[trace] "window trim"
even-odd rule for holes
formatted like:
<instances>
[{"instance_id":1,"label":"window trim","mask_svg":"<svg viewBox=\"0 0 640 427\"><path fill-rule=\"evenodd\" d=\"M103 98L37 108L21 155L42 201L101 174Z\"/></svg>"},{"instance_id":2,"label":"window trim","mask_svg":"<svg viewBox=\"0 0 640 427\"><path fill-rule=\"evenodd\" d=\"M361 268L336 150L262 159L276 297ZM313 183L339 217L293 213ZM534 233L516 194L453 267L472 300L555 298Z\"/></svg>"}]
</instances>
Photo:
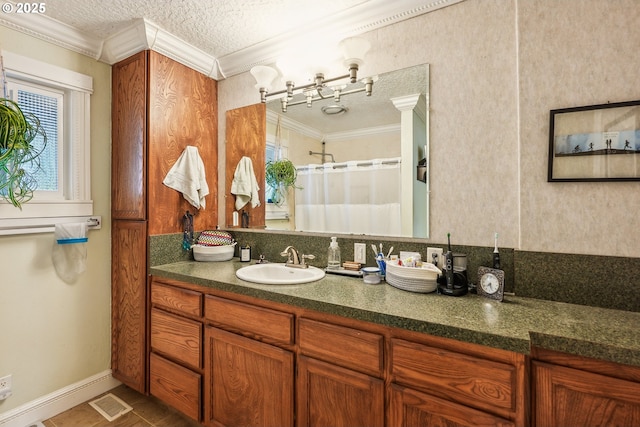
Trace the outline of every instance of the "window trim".
<instances>
[{"instance_id":1,"label":"window trim","mask_svg":"<svg viewBox=\"0 0 640 427\"><path fill-rule=\"evenodd\" d=\"M21 210L4 201L0 202L0 234L12 234L10 230L15 230L15 234L21 234L35 230L50 231L46 226L55 223L57 218L62 222L71 217L89 216L93 215L93 201L91 197L90 154L90 97L93 92L93 78L77 72L3 50L1 53L6 77L12 79L41 85L64 91L65 103L64 125L65 131L63 144L67 147L65 166L62 171L64 178L63 190L66 200L32 200L22 205Z\"/></svg>"}]
</instances>

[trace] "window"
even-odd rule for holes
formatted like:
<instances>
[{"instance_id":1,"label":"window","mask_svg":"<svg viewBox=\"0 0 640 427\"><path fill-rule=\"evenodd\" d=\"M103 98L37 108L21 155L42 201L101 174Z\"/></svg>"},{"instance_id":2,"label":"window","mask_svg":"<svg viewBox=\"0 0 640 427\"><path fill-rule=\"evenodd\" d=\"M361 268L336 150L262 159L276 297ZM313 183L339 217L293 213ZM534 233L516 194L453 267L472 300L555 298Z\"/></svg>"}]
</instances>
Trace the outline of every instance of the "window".
<instances>
[{"instance_id":1,"label":"window","mask_svg":"<svg viewBox=\"0 0 640 427\"><path fill-rule=\"evenodd\" d=\"M47 145L39 158L40 168L33 173L38 184L33 199L22 205L21 211L4 200L0 201L0 234L9 234L8 230L20 230L50 226L62 218L93 215L93 205L90 192L90 148L89 127L90 95L92 91L92 77L8 52L3 51L2 56L7 84L7 97L17 102L23 110L35 114L44 126L47 137Z\"/></svg>"},{"instance_id":2,"label":"window","mask_svg":"<svg viewBox=\"0 0 640 427\"><path fill-rule=\"evenodd\" d=\"M7 85L8 97L17 102L23 111L34 114L39 120L45 131L47 138L47 144L38 158L40 168L27 164L26 167L38 183L37 190L34 196L36 200L45 199L51 200L56 199L63 199L61 173L63 169L64 145L58 143L58 134L63 132L63 93L46 88L9 81ZM32 142L39 150L44 143L40 136Z\"/></svg>"}]
</instances>

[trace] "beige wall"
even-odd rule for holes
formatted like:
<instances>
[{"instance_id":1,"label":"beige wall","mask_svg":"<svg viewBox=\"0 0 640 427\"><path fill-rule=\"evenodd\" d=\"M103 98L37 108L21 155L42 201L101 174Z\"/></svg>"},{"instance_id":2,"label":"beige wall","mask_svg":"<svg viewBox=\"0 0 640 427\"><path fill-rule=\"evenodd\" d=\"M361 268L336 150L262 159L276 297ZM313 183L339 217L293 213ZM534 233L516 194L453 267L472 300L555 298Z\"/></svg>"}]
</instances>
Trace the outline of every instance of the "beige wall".
<instances>
[{"instance_id":1,"label":"beige wall","mask_svg":"<svg viewBox=\"0 0 640 427\"><path fill-rule=\"evenodd\" d=\"M0 26L0 45L3 50L10 51L92 76L94 92L91 98L91 142L92 195L94 202L94 214L103 216L102 230L89 231L87 270L75 284L67 284L57 277L51 259L53 233L11 236L0 236L0 355L0 376L12 374L13 395L0 403L0 414L74 383L110 369L110 161L110 67L89 58L29 37Z\"/></svg>"},{"instance_id":2,"label":"beige wall","mask_svg":"<svg viewBox=\"0 0 640 427\"><path fill-rule=\"evenodd\" d=\"M430 207L431 242L443 243L450 231L453 243L492 246L494 231L499 233L501 246L536 251L640 257L639 233L633 217L640 204L640 183L546 183L549 109L640 99L640 57L636 54L640 41L640 3L636 0L616 0L612 2L596 0L467 0L446 8L365 34L374 44L362 74L374 74L425 63L430 63L431 188ZM220 112L257 102L259 98L249 72L220 82ZM224 122L222 118L220 144L224 143Z\"/></svg>"}]
</instances>

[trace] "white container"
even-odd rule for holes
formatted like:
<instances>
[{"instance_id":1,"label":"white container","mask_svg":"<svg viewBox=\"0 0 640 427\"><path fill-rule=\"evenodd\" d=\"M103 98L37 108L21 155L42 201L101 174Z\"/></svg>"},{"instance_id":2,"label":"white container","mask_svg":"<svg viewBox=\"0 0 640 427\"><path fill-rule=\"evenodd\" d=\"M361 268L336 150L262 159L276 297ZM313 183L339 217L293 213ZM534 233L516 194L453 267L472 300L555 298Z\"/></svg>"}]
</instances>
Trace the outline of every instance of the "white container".
<instances>
[{"instance_id":1,"label":"white container","mask_svg":"<svg viewBox=\"0 0 640 427\"><path fill-rule=\"evenodd\" d=\"M379 284L381 280L380 271L379 267L365 267L361 269L363 274L363 280L365 284Z\"/></svg>"},{"instance_id":2,"label":"white container","mask_svg":"<svg viewBox=\"0 0 640 427\"><path fill-rule=\"evenodd\" d=\"M214 261L227 261L233 258L236 242L230 245L210 246L201 245L197 244L192 246L194 259L197 261L207 261L205 262Z\"/></svg>"},{"instance_id":3,"label":"white container","mask_svg":"<svg viewBox=\"0 0 640 427\"><path fill-rule=\"evenodd\" d=\"M437 288L437 281L438 275L442 274L441 270L431 263L422 263L422 267L407 267L398 265L398 261L388 261L386 267L386 274L385 279L388 284L397 288L408 291L422 293L434 292Z\"/></svg>"}]
</instances>

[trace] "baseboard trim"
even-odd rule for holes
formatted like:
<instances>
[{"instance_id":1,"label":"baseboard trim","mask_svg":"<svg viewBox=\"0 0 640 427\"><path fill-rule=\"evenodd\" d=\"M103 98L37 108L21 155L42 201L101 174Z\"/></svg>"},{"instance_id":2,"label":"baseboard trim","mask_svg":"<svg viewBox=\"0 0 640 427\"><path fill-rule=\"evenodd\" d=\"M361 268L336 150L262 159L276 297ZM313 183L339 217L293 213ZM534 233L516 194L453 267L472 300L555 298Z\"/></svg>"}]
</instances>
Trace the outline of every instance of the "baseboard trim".
<instances>
[{"instance_id":1,"label":"baseboard trim","mask_svg":"<svg viewBox=\"0 0 640 427\"><path fill-rule=\"evenodd\" d=\"M39 421L47 419L93 398L121 384L119 381L113 378L111 370L107 370L58 390L4 413L0 413L0 426L5 427L26 427Z\"/></svg>"}]
</instances>

